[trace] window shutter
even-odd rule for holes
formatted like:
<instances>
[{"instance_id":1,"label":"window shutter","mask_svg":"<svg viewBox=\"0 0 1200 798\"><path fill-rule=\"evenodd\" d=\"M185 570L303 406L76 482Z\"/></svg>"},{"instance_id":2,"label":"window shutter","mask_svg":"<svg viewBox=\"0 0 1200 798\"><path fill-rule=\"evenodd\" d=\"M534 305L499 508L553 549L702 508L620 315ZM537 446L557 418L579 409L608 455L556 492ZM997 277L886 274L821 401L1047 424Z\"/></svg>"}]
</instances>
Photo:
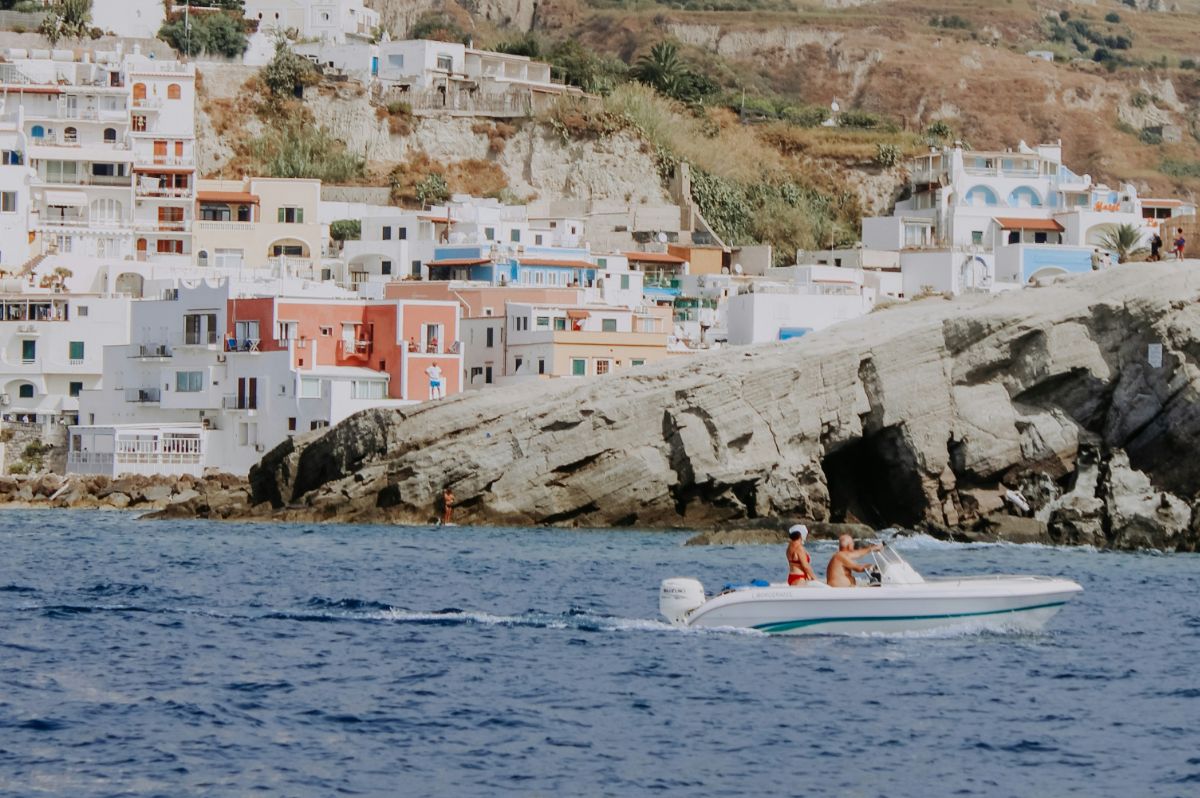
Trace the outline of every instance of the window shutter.
<instances>
[{"instance_id":1,"label":"window shutter","mask_svg":"<svg viewBox=\"0 0 1200 798\"><path fill-rule=\"evenodd\" d=\"M278 223L285 223L285 210L283 207L279 207L277 212L278 218Z\"/></svg>"}]
</instances>

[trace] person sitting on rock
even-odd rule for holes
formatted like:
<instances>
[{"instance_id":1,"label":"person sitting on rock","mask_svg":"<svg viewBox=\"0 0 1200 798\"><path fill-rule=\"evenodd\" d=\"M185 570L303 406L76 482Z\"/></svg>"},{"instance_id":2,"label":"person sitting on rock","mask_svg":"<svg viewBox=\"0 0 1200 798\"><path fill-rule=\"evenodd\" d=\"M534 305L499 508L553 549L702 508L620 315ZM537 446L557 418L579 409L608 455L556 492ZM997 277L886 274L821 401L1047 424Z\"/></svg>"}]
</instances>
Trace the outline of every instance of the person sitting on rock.
<instances>
[{"instance_id":1,"label":"person sitting on rock","mask_svg":"<svg viewBox=\"0 0 1200 798\"><path fill-rule=\"evenodd\" d=\"M789 565L788 584L793 585L816 580L816 576L811 567L811 558L804 546L808 533L807 527L802 524L796 524L789 529L789 537L790 541L786 554Z\"/></svg>"},{"instance_id":2,"label":"person sitting on rock","mask_svg":"<svg viewBox=\"0 0 1200 798\"><path fill-rule=\"evenodd\" d=\"M853 537L848 534L843 534L838 538L839 548L830 561L827 568L826 582L831 587L856 587L857 583L854 573L859 572L865 572L869 567L856 561L864 555L883 549L881 545L876 544L864 549L856 549Z\"/></svg>"}]
</instances>

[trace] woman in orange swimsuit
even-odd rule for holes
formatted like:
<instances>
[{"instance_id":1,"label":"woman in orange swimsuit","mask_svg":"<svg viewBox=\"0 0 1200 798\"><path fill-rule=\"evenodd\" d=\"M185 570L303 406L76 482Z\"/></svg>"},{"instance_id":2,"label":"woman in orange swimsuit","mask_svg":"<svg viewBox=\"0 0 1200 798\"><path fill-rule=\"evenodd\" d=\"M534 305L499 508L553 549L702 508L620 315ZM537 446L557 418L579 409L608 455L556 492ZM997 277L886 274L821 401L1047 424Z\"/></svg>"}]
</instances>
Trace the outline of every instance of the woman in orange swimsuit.
<instances>
[{"instance_id":1,"label":"woman in orange swimsuit","mask_svg":"<svg viewBox=\"0 0 1200 798\"><path fill-rule=\"evenodd\" d=\"M795 585L810 580L815 580L816 576L811 567L811 558L804 546L808 533L807 527L802 524L796 524L789 531L790 542L787 549L787 557L789 565L788 585Z\"/></svg>"}]
</instances>

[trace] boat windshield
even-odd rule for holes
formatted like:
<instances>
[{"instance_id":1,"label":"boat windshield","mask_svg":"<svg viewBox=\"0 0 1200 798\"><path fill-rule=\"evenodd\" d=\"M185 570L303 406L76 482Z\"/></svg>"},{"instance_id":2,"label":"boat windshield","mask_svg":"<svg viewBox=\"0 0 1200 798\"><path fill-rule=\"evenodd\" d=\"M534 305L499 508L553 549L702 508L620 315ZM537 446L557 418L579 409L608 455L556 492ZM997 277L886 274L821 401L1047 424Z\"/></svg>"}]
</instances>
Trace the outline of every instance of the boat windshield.
<instances>
[{"instance_id":1,"label":"boat windshield","mask_svg":"<svg viewBox=\"0 0 1200 798\"><path fill-rule=\"evenodd\" d=\"M871 555L881 574L881 580L883 584L922 584L925 580L890 544L884 544L883 548Z\"/></svg>"}]
</instances>

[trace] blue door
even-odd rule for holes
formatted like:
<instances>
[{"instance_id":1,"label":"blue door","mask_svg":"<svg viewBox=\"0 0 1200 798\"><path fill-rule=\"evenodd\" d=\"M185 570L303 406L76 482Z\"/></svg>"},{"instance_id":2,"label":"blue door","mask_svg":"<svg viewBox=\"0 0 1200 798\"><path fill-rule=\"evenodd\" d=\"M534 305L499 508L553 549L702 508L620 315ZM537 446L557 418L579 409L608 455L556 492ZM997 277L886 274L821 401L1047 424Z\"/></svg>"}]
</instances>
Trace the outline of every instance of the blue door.
<instances>
[{"instance_id":1,"label":"blue door","mask_svg":"<svg viewBox=\"0 0 1200 798\"><path fill-rule=\"evenodd\" d=\"M371 73L374 77L378 74L379 62L378 56L373 56L371 60Z\"/></svg>"}]
</instances>

